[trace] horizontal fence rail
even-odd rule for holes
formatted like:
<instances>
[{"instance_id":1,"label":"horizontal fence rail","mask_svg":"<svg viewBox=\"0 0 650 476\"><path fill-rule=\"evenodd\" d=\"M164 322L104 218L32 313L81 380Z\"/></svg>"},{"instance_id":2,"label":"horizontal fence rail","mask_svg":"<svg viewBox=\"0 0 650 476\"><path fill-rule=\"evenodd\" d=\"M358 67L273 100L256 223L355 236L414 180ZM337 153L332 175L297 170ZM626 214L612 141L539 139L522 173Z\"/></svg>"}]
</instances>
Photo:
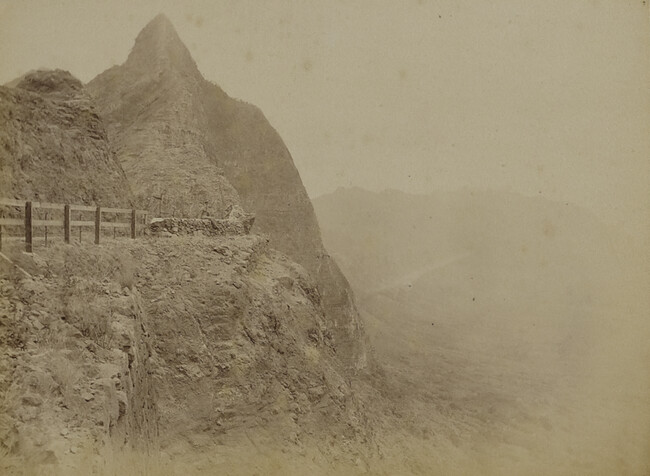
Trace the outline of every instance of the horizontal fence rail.
<instances>
[{"instance_id":1,"label":"horizontal fence rail","mask_svg":"<svg viewBox=\"0 0 650 476\"><path fill-rule=\"evenodd\" d=\"M0 252L2 248L2 241L8 241L25 240L25 251L32 253L34 237L34 229L44 229L45 244L47 245L49 228L63 228L64 242L70 244L72 227L79 229L79 241L81 241L82 228L94 228L94 243L99 245L102 230L112 229L114 238L117 230L130 230L130 237L135 240L138 230L147 224L148 212L144 210L81 205L26 201L4 198L0 198ZM4 236L3 227L24 227L24 236L18 236L14 235ZM13 214L21 213L23 218L9 217L4 217L6 209L13 209ZM44 219L35 217L35 210L47 210ZM94 219L90 220L81 215L93 211ZM58 213L62 218L50 218L51 212ZM103 221L107 214L113 219ZM75 216L77 220L72 219L73 211Z\"/></svg>"},{"instance_id":2,"label":"horizontal fence rail","mask_svg":"<svg viewBox=\"0 0 650 476\"><path fill-rule=\"evenodd\" d=\"M25 201L18 200L12 199L0 198L0 205L8 206L23 207L25 206Z\"/></svg>"}]
</instances>

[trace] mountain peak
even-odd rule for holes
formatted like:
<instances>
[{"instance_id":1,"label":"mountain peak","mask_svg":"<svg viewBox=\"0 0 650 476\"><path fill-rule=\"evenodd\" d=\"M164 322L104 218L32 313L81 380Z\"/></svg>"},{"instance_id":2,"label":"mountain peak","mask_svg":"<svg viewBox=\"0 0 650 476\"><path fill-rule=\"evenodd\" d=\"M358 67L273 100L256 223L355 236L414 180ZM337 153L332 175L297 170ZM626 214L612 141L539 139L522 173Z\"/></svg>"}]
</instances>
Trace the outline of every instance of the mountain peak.
<instances>
[{"instance_id":1,"label":"mountain peak","mask_svg":"<svg viewBox=\"0 0 650 476\"><path fill-rule=\"evenodd\" d=\"M160 26L173 29L173 26L169 18L162 12L157 15L147 24L145 28L156 27L160 27Z\"/></svg>"},{"instance_id":2,"label":"mountain peak","mask_svg":"<svg viewBox=\"0 0 650 476\"><path fill-rule=\"evenodd\" d=\"M177 34L175 29L168 17L164 14L160 13L149 22L140 32L136 40L136 44L141 40L145 38L154 38L171 41L181 41Z\"/></svg>"},{"instance_id":3,"label":"mountain peak","mask_svg":"<svg viewBox=\"0 0 650 476\"><path fill-rule=\"evenodd\" d=\"M190 53L178 35L173 25L166 15L160 13L149 22L138 35L132 50L127 60L127 64L138 69L143 69L155 72L172 69L188 72L198 73L198 69Z\"/></svg>"}]
</instances>

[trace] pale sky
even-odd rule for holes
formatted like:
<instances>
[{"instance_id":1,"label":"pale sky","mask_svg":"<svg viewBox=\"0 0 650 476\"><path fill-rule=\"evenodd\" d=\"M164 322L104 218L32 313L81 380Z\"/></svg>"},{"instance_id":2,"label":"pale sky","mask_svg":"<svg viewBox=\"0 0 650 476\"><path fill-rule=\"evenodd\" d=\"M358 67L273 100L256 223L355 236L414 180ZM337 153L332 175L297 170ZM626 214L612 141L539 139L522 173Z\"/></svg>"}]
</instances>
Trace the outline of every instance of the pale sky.
<instances>
[{"instance_id":1,"label":"pale sky","mask_svg":"<svg viewBox=\"0 0 650 476\"><path fill-rule=\"evenodd\" d=\"M0 0L0 84L29 70L42 67L67 69L85 82L112 65L124 62L138 32L159 12L166 13L191 52L205 78L217 83L230 95L258 105L286 142L309 194L314 197L342 186L358 186L372 190L391 188L417 193L464 188L507 190L572 202L593 210L600 218L636 234L650 230L650 25L647 2L626 0L434 0L222 1Z\"/></svg>"}]
</instances>

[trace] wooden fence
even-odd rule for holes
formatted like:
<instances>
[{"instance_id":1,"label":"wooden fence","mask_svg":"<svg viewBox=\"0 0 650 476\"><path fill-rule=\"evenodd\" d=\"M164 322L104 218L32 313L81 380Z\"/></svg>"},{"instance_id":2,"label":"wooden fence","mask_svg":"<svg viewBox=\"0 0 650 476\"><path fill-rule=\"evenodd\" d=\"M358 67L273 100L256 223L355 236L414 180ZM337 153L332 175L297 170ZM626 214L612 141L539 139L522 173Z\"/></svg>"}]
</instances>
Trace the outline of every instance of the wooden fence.
<instances>
[{"instance_id":1,"label":"wooden fence","mask_svg":"<svg viewBox=\"0 0 650 476\"><path fill-rule=\"evenodd\" d=\"M50 227L63 228L64 243L70 243L72 228L79 228L79 240L81 241L81 229L86 228L94 228L94 243L99 245L102 230L112 229L114 238L118 229L130 231L130 237L135 239L138 233L138 226L143 227L147 222L148 212L143 210L101 207L28 201L0 198L0 252L2 248L2 240L25 240L25 251L32 253L34 237L34 228L44 227L44 238L47 246L48 232ZM3 236L3 227L24 227L24 236ZM39 219L36 213L37 209L49 211L45 213L45 219ZM95 220L83 219L83 214L88 215L92 211ZM4 218L7 211L10 215L23 214L21 218L14 217ZM56 214L63 217L55 219L49 219L49 213ZM105 215L110 215L113 220L109 221L102 220ZM79 220L72 220L75 211L78 216Z\"/></svg>"}]
</instances>

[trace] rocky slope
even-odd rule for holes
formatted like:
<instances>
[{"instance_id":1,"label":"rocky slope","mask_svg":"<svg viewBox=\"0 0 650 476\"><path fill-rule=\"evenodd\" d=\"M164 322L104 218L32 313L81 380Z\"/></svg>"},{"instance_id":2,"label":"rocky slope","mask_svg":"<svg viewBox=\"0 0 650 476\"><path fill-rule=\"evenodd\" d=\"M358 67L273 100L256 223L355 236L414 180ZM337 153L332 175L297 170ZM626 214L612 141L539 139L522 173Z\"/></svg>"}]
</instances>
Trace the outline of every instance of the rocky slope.
<instances>
[{"instance_id":1,"label":"rocky slope","mask_svg":"<svg viewBox=\"0 0 650 476\"><path fill-rule=\"evenodd\" d=\"M304 269L269 247L268 239L254 235L206 236L182 236L110 241L100 246L52 246L29 257L17 250L9 255L32 275L27 278L3 267L1 280L4 383L2 387L4 410L0 427L3 449L15 459L0 457L0 464L19 474L19 469L53 464L57 472L100 465L108 461L98 456L131 447L150 452L156 460L165 462L167 474L208 471L223 462L228 451L248 451L247 460L232 462L232 469L264 467L273 451L289 459L280 467L291 468L290 459L311 452L316 469L327 471L338 460L359 468L372 440L372 430L362 403L354 395L345 367L336 360L331 328L326 321L319 292ZM140 465L147 461L144 452L137 458Z\"/></svg>"},{"instance_id":2,"label":"rocky slope","mask_svg":"<svg viewBox=\"0 0 650 476\"><path fill-rule=\"evenodd\" d=\"M365 349L362 327L353 303L352 294L345 278L323 247L313 209L287 148L259 109L249 104L231 98L216 85L205 80L168 19L161 14L143 29L125 63L107 70L88 84L107 126L118 156L137 198L138 206L150 208L154 213L173 214L194 217L204 213L220 218L228 205L235 203L256 215L255 231L269 234L272 247L284 253L302 265L317 279L328 321L332 327L339 357L351 367L364 367Z\"/></svg>"},{"instance_id":3,"label":"rocky slope","mask_svg":"<svg viewBox=\"0 0 650 476\"><path fill-rule=\"evenodd\" d=\"M3 251L31 275L27 277L13 269L4 259L0 267L2 366L2 418L0 422L0 470L5 474L30 474L50 467L63 474L79 466L79 459L101 451L105 454L129 448L152 452L158 448L158 413L155 386L150 376L154 369L153 350L149 322L141 295L134 286L134 269L127 255L96 247L89 252L77 247L62 246L48 249L48 254L28 255L11 248Z\"/></svg>"},{"instance_id":4,"label":"rocky slope","mask_svg":"<svg viewBox=\"0 0 650 476\"><path fill-rule=\"evenodd\" d=\"M38 71L27 74L12 88L0 87L0 196L13 198L36 199L41 201L98 204L106 206L126 206L131 202L130 191L126 178L110 147L104 126L95 109L94 103L81 83L68 72L58 71Z\"/></svg>"},{"instance_id":5,"label":"rocky slope","mask_svg":"<svg viewBox=\"0 0 650 476\"><path fill-rule=\"evenodd\" d=\"M160 243L154 249L143 243L133 253L141 256L143 272L138 280L148 301L149 313L154 321L156 348L160 360L158 380L160 390L161 428L164 448L182 441L196 447L211 446L223 439L247 438L246 432L256 436L261 445L303 444L307 441L318 440L355 443L358 438L366 439L363 413L351 390L345 370L334 357L332 328L326 322L317 288L304 269L268 247L268 241L255 235L236 238L206 239L179 237ZM189 255L178 251L188 244L195 250Z\"/></svg>"}]
</instances>

